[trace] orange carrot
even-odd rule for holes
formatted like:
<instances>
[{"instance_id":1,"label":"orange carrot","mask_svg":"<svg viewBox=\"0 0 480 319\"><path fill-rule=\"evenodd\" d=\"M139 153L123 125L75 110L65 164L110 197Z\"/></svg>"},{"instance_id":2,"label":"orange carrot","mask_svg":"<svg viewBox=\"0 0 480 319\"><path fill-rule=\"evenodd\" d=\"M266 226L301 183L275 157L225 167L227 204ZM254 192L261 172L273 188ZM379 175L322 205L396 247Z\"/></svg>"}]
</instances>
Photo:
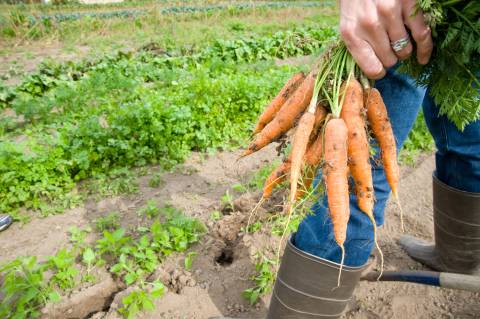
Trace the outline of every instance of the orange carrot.
<instances>
[{"instance_id":1,"label":"orange carrot","mask_svg":"<svg viewBox=\"0 0 480 319\"><path fill-rule=\"evenodd\" d=\"M304 157L302 167L305 166L304 173L296 195L296 201L304 197L304 196L308 194L308 191L313 181L317 167L320 163L323 151L323 138L320 131L328 112L322 105L318 104L315 111L315 120L314 125Z\"/></svg>"},{"instance_id":2,"label":"orange carrot","mask_svg":"<svg viewBox=\"0 0 480 319\"><path fill-rule=\"evenodd\" d=\"M280 91L268 105L260 116L253 132L253 134L259 133L275 116L287 99L288 99L301 83L301 82L305 77L304 73L301 72L294 75L286 82L284 86Z\"/></svg>"},{"instance_id":3,"label":"orange carrot","mask_svg":"<svg viewBox=\"0 0 480 319\"><path fill-rule=\"evenodd\" d=\"M365 97L367 108L367 115L370 126L378 142L381 152L381 156L387 180L392 190L394 197L398 198L399 166L398 167L396 144L392 128L385 105L379 91L375 88L366 89Z\"/></svg>"},{"instance_id":4,"label":"orange carrot","mask_svg":"<svg viewBox=\"0 0 480 319\"><path fill-rule=\"evenodd\" d=\"M326 117L328 113L324 106L319 103L318 102L315 112L315 122L313 130L313 134L311 136L311 141L316 139L317 136L324 123Z\"/></svg>"},{"instance_id":5,"label":"orange carrot","mask_svg":"<svg viewBox=\"0 0 480 319\"><path fill-rule=\"evenodd\" d=\"M294 93L292 95L285 103L271 122L267 124L263 130L258 134L248 148L242 155L242 157L252 154L270 143L289 130L294 124L295 120L306 108L309 104L312 97L315 82L316 74L310 72Z\"/></svg>"},{"instance_id":6,"label":"orange carrot","mask_svg":"<svg viewBox=\"0 0 480 319\"><path fill-rule=\"evenodd\" d=\"M326 188L328 199L328 205L333 225L334 237L336 242L342 249L346 239L347 226L350 214L348 182L347 145L348 131L345 122L341 119L332 119L327 124L325 130L325 153L324 157L326 162L325 175Z\"/></svg>"},{"instance_id":7,"label":"orange carrot","mask_svg":"<svg viewBox=\"0 0 480 319\"><path fill-rule=\"evenodd\" d=\"M371 171L369 147L366 131L366 127L362 112L364 108L363 91L360 83L354 78L352 78L345 86L345 93L340 117L344 120L348 130L348 146L349 168L355 183L357 201L360 209L369 216L373 216L374 198L372 175Z\"/></svg>"},{"instance_id":8,"label":"orange carrot","mask_svg":"<svg viewBox=\"0 0 480 319\"><path fill-rule=\"evenodd\" d=\"M319 165L323 154L323 138L322 134L318 134L313 142L308 147L304 157L305 161L306 164L310 166L315 166Z\"/></svg>"},{"instance_id":9,"label":"orange carrot","mask_svg":"<svg viewBox=\"0 0 480 319\"><path fill-rule=\"evenodd\" d=\"M292 144L291 159L290 184L290 206L295 202L295 197L297 193L298 183L300 174L303 164L303 160L309 140L311 134L315 123L315 116L313 113L306 111L302 116L300 120L294 136Z\"/></svg>"},{"instance_id":10,"label":"orange carrot","mask_svg":"<svg viewBox=\"0 0 480 319\"><path fill-rule=\"evenodd\" d=\"M269 176L264 183L263 194L262 198L266 199L270 197L273 190L276 186L282 183L286 180L290 170L291 164L291 158L290 156L281 163Z\"/></svg>"}]
</instances>

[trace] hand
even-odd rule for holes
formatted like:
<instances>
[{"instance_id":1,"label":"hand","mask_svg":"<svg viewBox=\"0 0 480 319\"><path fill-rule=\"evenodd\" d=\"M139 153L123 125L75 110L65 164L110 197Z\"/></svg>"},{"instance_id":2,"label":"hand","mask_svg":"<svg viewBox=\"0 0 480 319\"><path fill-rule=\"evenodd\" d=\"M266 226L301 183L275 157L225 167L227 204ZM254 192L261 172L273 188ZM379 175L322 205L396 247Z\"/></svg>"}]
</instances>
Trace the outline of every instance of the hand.
<instances>
[{"instance_id":1,"label":"hand","mask_svg":"<svg viewBox=\"0 0 480 319\"><path fill-rule=\"evenodd\" d=\"M394 52L390 43L409 36L406 27L409 29L417 48L417 59L420 64L427 64L430 58L433 46L430 29L425 23L422 12L418 12L414 16L416 0L340 0L340 29L341 35L348 49L359 66L368 77L374 79L382 78L385 74L385 69L395 65L399 59L403 60L411 55L413 47L410 42L400 52Z\"/></svg>"}]
</instances>

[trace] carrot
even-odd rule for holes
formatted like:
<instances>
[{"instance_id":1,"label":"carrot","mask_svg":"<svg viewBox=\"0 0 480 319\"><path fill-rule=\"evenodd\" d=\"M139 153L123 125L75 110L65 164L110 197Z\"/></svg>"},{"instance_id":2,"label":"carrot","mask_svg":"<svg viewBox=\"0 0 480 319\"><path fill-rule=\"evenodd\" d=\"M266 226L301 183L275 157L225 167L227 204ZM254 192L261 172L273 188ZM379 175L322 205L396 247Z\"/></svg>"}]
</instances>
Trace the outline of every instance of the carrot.
<instances>
[{"instance_id":1,"label":"carrot","mask_svg":"<svg viewBox=\"0 0 480 319\"><path fill-rule=\"evenodd\" d=\"M369 147L366 131L366 127L362 112L364 108L363 91L360 83L353 77L345 86L345 94L341 114L341 118L345 121L348 131L348 145L349 167L351 173L354 180L358 205L361 210L368 215L373 215L374 199L373 184L371 171Z\"/></svg>"},{"instance_id":2,"label":"carrot","mask_svg":"<svg viewBox=\"0 0 480 319\"><path fill-rule=\"evenodd\" d=\"M296 118L304 111L309 104L312 98L316 75L311 71L292 95L285 103L271 122L267 124L263 130L258 134L256 136L253 142L249 145L247 150L242 155L242 157L249 155L261 149L279 137L293 126Z\"/></svg>"},{"instance_id":3,"label":"carrot","mask_svg":"<svg viewBox=\"0 0 480 319\"><path fill-rule=\"evenodd\" d=\"M399 165L398 167L396 144L392 128L385 105L379 91L376 88L366 89L367 116L372 130L377 140L380 147L382 160L387 180L395 197L399 196L398 195Z\"/></svg>"},{"instance_id":4,"label":"carrot","mask_svg":"<svg viewBox=\"0 0 480 319\"><path fill-rule=\"evenodd\" d=\"M316 107L315 114L315 121L314 125L313 132L310 137L310 142L314 141L317 137L320 130L324 125L325 120L327 116L328 112L324 106L322 104L318 103Z\"/></svg>"},{"instance_id":5,"label":"carrot","mask_svg":"<svg viewBox=\"0 0 480 319\"><path fill-rule=\"evenodd\" d=\"M287 99L288 99L301 83L301 82L305 77L305 73L301 72L294 75L286 82L284 86L280 91L268 105L260 116L253 132L253 134L259 133L275 116Z\"/></svg>"},{"instance_id":6,"label":"carrot","mask_svg":"<svg viewBox=\"0 0 480 319\"><path fill-rule=\"evenodd\" d=\"M348 130L343 119L334 118L327 123L325 130L325 152L324 156L326 164L325 173L325 181L328 200L328 205L333 226L334 238L336 242L340 247L342 251L342 255L341 266L338 281L338 285L340 285L340 276L343 264L345 253L344 245L346 238L347 226L350 215L349 199L348 180L348 163L347 148Z\"/></svg>"},{"instance_id":7,"label":"carrot","mask_svg":"<svg viewBox=\"0 0 480 319\"><path fill-rule=\"evenodd\" d=\"M276 186L285 181L290 170L291 164L291 156L287 157L269 176L266 180L264 184L263 193L262 198L266 199L270 197L273 190Z\"/></svg>"},{"instance_id":8,"label":"carrot","mask_svg":"<svg viewBox=\"0 0 480 319\"><path fill-rule=\"evenodd\" d=\"M373 212L374 204L374 191L371 171L369 147L365 126L365 120L363 116L364 106L363 92L361 84L353 77L345 86L345 94L341 114L341 118L343 118L348 128L348 146L349 166L350 172L354 180L357 200L358 205L361 211L367 215L373 225L374 241L381 258L381 274L383 271L383 267L384 261L383 254L377 240L377 227Z\"/></svg>"},{"instance_id":9,"label":"carrot","mask_svg":"<svg viewBox=\"0 0 480 319\"><path fill-rule=\"evenodd\" d=\"M310 166L316 166L321 163L320 162L322 157L323 151L323 138L322 134L318 134L313 142L308 147L304 157L305 159L305 163Z\"/></svg>"},{"instance_id":10,"label":"carrot","mask_svg":"<svg viewBox=\"0 0 480 319\"><path fill-rule=\"evenodd\" d=\"M299 176L302 169L303 164L303 160L309 140L311 134L315 123L315 115L310 112L305 112L302 116L297 127L292 144L291 159L290 184L290 205L293 205L297 192Z\"/></svg>"}]
</instances>

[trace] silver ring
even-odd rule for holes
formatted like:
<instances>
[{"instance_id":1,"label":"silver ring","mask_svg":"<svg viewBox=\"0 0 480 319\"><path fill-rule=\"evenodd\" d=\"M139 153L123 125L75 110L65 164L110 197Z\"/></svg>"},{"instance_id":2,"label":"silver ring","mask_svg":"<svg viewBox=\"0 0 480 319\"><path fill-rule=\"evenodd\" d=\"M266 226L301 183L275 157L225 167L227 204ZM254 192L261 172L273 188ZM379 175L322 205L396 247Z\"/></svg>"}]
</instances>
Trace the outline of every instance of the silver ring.
<instances>
[{"instance_id":1,"label":"silver ring","mask_svg":"<svg viewBox=\"0 0 480 319\"><path fill-rule=\"evenodd\" d=\"M391 46L394 51L397 52L401 51L402 50L406 47L407 47L410 41L410 39L407 35L407 37L399 39L399 40L392 42L391 41Z\"/></svg>"}]
</instances>

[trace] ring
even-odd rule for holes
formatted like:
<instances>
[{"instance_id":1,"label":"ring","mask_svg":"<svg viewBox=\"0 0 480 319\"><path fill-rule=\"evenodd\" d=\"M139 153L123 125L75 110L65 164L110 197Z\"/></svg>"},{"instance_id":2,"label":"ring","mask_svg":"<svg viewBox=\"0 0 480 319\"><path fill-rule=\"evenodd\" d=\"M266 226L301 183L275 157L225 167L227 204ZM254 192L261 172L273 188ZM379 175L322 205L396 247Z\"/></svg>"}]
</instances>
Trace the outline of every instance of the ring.
<instances>
[{"instance_id":1,"label":"ring","mask_svg":"<svg viewBox=\"0 0 480 319\"><path fill-rule=\"evenodd\" d=\"M391 41L391 46L394 51L397 52L401 51L402 50L406 47L407 47L410 41L410 39L407 35L407 37L399 39L399 40L392 42Z\"/></svg>"}]
</instances>

